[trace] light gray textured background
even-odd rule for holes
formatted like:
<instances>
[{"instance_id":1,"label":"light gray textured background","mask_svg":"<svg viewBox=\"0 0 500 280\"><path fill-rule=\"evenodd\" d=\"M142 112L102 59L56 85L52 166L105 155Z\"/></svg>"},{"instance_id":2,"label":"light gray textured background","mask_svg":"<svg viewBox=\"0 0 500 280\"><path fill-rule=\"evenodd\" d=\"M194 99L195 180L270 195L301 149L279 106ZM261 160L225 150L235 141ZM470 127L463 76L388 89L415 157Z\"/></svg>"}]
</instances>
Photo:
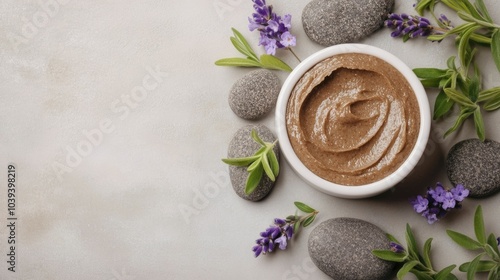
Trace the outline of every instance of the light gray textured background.
<instances>
[{"instance_id":1,"label":"light gray textured background","mask_svg":"<svg viewBox=\"0 0 500 280\"><path fill-rule=\"evenodd\" d=\"M411 223L420 242L434 236L433 252L436 268L471 260L474 255L458 247L445 235L445 228L451 228L472 234L472 218L476 204L482 204L487 218L487 230L500 234L500 226L497 222L499 195L480 200L467 200L462 210L431 226L414 212L406 199L438 181L448 184L443 165L443 157L452 144L475 135L470 120L461 131L444 140L440 138L452 122L452 118L433 124L429 148L417 170L394 190L373 198L358 200L341 199L322 194L303 183L283 159L282 171L275 189L267 199L259 203L247 202L236 196L229 184L227 169L221 162L233 133L248 122L235 116L227 105L227 95L232 84L249 70L214 66L213 62L220 58L239 55L229 42L230 26L239 29L253 44L257 51L258 34L247 31L247 18L252 12L251 0L137 1L60 1L58 5L44 8L40 3L55 3L49 0L33 1L1 0L0 6L0 226L0 279L328 279L310 264L306 243L310 229L306 229L292 241L287 251L255 259L251 251L252 243L274 218L294 213L293 201L300 200L322 211L314 225L329 218L345 216L366 219L403 240L405 223ZM445 67L445 60L455 52L450 39L439 44L421 40L405 43L389 37L389 30L381 30L362 42L390 51L412 67ZM8 162L17 165L17 273L7 272L6 175ZM309 40L302 30L300 16L306 0L271 0L279 14L292 13L292 32L297 35L296 53L303 58L323 48ZM478 54L485 87L498 86L499 75L486 48ZM488 138L500 141L500 111L484 115ZM396 0L395 12L411 12L413 1ZM494 0L485 0L495 19L500 19L500 4ZM273 114L259 121L275 131ZM297 64L289 53L279 52L279 56L293 66ZM102 133L90 146L84 133L97 134ZM69 154L79 149L86 155L79 159ZM279 73L282 83L287 75ZM431 101L437 93L429 92Z\"/></svg>"}]
</instances>

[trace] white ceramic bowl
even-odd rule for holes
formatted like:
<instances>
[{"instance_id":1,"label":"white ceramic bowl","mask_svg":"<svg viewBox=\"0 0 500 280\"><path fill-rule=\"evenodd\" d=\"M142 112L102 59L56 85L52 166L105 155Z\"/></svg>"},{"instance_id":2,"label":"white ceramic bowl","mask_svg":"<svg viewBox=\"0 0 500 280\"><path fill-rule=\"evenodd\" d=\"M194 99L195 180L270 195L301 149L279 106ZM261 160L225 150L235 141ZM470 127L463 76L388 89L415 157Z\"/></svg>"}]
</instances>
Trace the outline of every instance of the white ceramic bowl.
<instances>
[{"instance_id":1,"label":"white ceramic bowl","mask_svg":"<svg viewBox=\"0 0 500 280\"><path fill-rule=\"evenodd\" d=\"M427 94L421 83L411 69L395 56L388 52L379 48L373 46L360 44L342 44L326 48L313 54L303 61L293 70L284 83L279 95L276 108L276 120L277 132L281 150L287 160L291 166L300 177L310 185L323 192L334 196L346 198L361 198L373 196L381 193L396 185L412 171L420 159L426 146L429 137L430 129L431 117ZM286 110L288 101L291 93L295 85L302 76L312 67L319 62L329 57L345 53L359 53L371 55L379 58L387 62L401 72L408 81L414 92L419 106L420 118L420 126L417 140L415 145L409 156L397 170L388 176L376 182L358 186L347 186L330 182L322 178L315 174L306 167L297 156L291 145L287 132L286 121Z\"/></svg>"}]
</instances>

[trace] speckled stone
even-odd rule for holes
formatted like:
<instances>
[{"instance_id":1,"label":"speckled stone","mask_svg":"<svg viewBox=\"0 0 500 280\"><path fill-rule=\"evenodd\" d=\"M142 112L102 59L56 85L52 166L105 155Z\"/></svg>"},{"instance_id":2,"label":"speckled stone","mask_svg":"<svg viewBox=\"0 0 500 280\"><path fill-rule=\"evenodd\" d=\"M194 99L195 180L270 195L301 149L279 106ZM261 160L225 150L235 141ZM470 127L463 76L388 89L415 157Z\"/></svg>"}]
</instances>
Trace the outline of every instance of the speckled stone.
<instances>
[{"instance_id":1,"label":"speckled stone","mask_svg":"<svg viewBox=\"0 0 500 280\"><path fill-rule=\"evenodd\" d=\"M281 88L281 84L278 77L272 72L268 70L263 69L259 70L255 70L245 75L236 82L231 88L228 100L230 107L235 114L243 119L254 120L262 117L271 111L275 105Z\"/></svg>"},{"instance_id":2,"label":"speckled stone","mask_svg":"<svg viewBox=\"0 0 500 280\"><path fill-rule=\"evenodd\" d=\"M277 139L270 130L264 125L247 125L238 130L233 137L229 145L228 152L228 158L245 157L253 155L261 146L254 141L251 137L251 133L252 129L255 129L262 140L266 142L273 142ZM246 167L229 166L229 174L233 188L237 195L247 200L254 201L259 201L268 195L276 183L272 181L264 174L257 188L249 195L245 194L246 181L249 173L247 172ZM279 161L280 155L280 151L277 144L273 149Z\"/></svg>"},{"instance_id":3,"label":"speckled stone","mask_svg":"<svg viewBox=\"0 0 500 280\"><path fill-rule=\"evenodd\" d=\"M478 139L469 139L456 143L450 150L447 156L446 163L446 168L449 180L454 184L463 184L470 192L468 197L480 198L489 196L500 191L500 143L490 140L482 142Z\"/></svg>"},{"instance_id":4,"label":"speckled stone","mask_svg":"<svg viewBox=\"0 0 500 280\"><path fill-rule=\"evenodd\" d=\"M336 280L383 280L390 279L395 264L380 259L372 255L371 251L375 249L389 249L389 241L384 232L376 226L368 222L362 220L351 218L335 218L323 222L316 227L310 234L308 242L309 255L316 266L326 274Z\"/></svg>"},{"instance_id":5,"label":"speckled stone","mask_svg":"<svg viewBox=\"0 0 500 280\"><path fill-rule=\"evenodd\" d=\"M355 42L371 34L382 27L385 19L392 9L395 0L313 0L304 7L302 14L302 19L303 27L305 32L311 40L325 46L330 46L338 44Z\"/></svg>"}]
</instances>

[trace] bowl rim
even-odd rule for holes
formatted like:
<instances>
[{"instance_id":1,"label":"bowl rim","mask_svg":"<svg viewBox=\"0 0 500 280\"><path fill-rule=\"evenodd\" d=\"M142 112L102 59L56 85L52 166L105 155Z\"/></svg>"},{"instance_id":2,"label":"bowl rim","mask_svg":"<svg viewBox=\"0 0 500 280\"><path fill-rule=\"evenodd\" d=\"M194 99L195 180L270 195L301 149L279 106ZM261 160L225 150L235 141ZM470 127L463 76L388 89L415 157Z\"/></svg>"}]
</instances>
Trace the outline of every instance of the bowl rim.
<instances>
[{"instance_id":1,"label":"bowl rim","mask_svg":"<svg viewBox=\"0 0 500 280\"><path fill-rule=\"evenodd\" d=\"M278 96L275 114L275 119L279 143L282 153L294 171L307 183L318 190L333 196L345 198L362 198L374 196L383 192L393 187L407 176L412 171L419 161L422 156L427 144L430 132L431 122L431 117L429 103L426 92L420 81L410 68L396 56L383 49L374 46L363 44L339 44L321 50L311 55L300 63L289 75L285 81ZM320 177L308 169L297 156L291 145L287 132L286 121L286 110L289 98L295 85L302 76L306 72L319 62L329 57L346 53L358 53L370 55L380 58L394 67L406 78L415 94L419 108L420 116L420 125L417 140L414 147L407 158L399 168L388 176L380 180L367 184L355 186L346 186L328 181Z\"/></svg>"}]
</instances>

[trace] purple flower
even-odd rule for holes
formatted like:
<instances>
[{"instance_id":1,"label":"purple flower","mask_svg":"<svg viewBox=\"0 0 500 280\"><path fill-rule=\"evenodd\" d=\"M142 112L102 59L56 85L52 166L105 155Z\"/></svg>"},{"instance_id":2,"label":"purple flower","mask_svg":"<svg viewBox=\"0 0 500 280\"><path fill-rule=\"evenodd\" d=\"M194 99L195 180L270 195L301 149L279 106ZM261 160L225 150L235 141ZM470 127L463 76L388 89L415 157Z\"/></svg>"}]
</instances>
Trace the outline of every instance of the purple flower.
<instances>
[{"instance_id":1,"label":"purple flower","mask_svg":"<svg viewBox=\"0 0 500 280\"><path fill-rule=\"evenodd\" d=\"M439 209L437 208L432 208L428 210L427 210L422 213L422 216L426 218L429 224L432 224L439 220L437 214L439 213Z\"/></svg>"},{"instance_id":2,"label":"purple flower","mask_svg":"<svg viewBox=\"0 0 500 280\"><path fill-rule=\"evenodd\" d=\"M277 244L279 244L279 248L282 250L285 250L287 246L287 239L286 235L282 235L282 236L276 239L275 242Z\"/></svg>"},{"instance_id":3,"label":"purple flower","mask_svg":"<svg viewBox=\"0 0 500 280\"><path fill-rule=\"evenodd\" d=\"M498 237L497 240L497 245L500 246L500 237Z\"/></svg>"},{"instance_id":4,"label":"purple flower","mask_svg":"<svg viewBox=\"0 0 500 280\"><path fill-rule=\"evenodd\" d=\"M451 209L455 208L456 202L452 193L450 192L446 192L444 196L444 200L442 204L443 211L444 210Z\"/></svg>"},{"instance_id":5,"label":"purple flower","mask_svg":"<svg viewBox=\"0 0 500 280\"><path fill-rule=\"evenodd\" d=\"M434 27L427 18L422 17L418 16L413 16L405 14L400 14L400 15L393 13L394 14L389 14L388 18L385 22L385 26L396 30L391 33L391 37L396 37L405 36L406 39L411 38L422 37L426 37L432 34L443 34L444 32L438 28Z\"/></svg>"},{"instance_id":6,"label":"purple flower","mask_svg":"<svg viewBox=\"0 0 500 280\"><path fill-rule=\"evenodd\" d=\"M425 196L418 195L417 197L410 200L411 203L415 211L427 219L428 223L432 224L442 218L452 209L456 209L461 207L461 202L470 192L461 185L457 185L449 191L444 188L441 183L438 182L435 188L429 187Z\"/></svg>"},{"instance_id":7,"label":"purple flower","mask_svg":"<svg viewBox=\"0 0 500 280\"><path fill-rule=\"evenodd\" d=\"M274 221L274 225L269 226L266 230L260 233L261 238L256 240L256 245L253 246L252 251L254 252L255 258L262 254L263 255L274 251L277 244L281 250L285 250L287 246L287 241L291 239L293 235L293 221L277 218Z\"/></svg>"},{"instance_id":8,"label":"purple flower","mask_svg":"<svg viewBox=\"0 0 500 280\"><path fill-rule=\"evenodd\" d=\"M441 184L442 183L437 183L437 185L435 189L429 188L428 192L436 202L442 203L445 199L446 190L445 190Z\"/></svg>"},{"instance_id":9,"label":"purple flower","mask_svg":"<svg viewBox=\"0 0 500 280\"><path fill-rule=\"evenodd\" d=\"M296 45L296 38L288 31L291 27L291 15L287 14L282 18L272 11L272 6L266 4L265 0L253 0L254 4L253 6L255 11L252 15L253 16L248 18L249 22L248 26L250 31L258 30L260 33L260 38L259 45L264 46L266 53L274 55L277 48L285 48Z\"/></svg>"},{"instance_id":10,"label":"purple flower","mask_svg":"<svg viewBox=\"0 0 500 280\"><path fill-rule=\"evenodd\" d=\"M401 253L405 252L405 249L399 244L391 241L390 244L390 250L396 253Z\"/></svg>"},{"instance_id":11,"label":"purple flower","mask_svg":"<svg viewBox=\"0 0 500 280\"><path fill-rule=\"evenodd\" d=\"M428 209L428 207L429 201L425 198L424 198L420 195L418 195L415 199L411 201L412 206L413 204L414 209L417 213L421 213Z\"/></svg>"},{"instance_id":12,"label":"purple flower","mask_svg":"<svg viewBox=\"0 0 500 280\"><path fill-rule=\"evenodd\" d=\"M469 190L464 188L464 186L460 184L457 184L455 187L450 190L453 195L453 197L455 200L460 202L464 200L469 194Z\"/></svg>"},{"instance_id":13,"label":"purple flower","mask_svg":"<svg viewBox=\"0 0 500 280\"><path fill-rule=\"evenodd\" d=\"M262 246L260 245L255 245L252 249L255 255L255 257L257 257L261 254L262 250Z\"/></svg>"},{"instance_id":14,"label":"purple flower","mask_svg":"<svg viewBox=\"0 0 500 280\"><path fill-rule=\"evenodd\" d=\"M285 32L281 35L281 39L280 43L285 47L289 47L297 45L296 44L296 39L289 31Z\"/></svg>"}]
</instances>

